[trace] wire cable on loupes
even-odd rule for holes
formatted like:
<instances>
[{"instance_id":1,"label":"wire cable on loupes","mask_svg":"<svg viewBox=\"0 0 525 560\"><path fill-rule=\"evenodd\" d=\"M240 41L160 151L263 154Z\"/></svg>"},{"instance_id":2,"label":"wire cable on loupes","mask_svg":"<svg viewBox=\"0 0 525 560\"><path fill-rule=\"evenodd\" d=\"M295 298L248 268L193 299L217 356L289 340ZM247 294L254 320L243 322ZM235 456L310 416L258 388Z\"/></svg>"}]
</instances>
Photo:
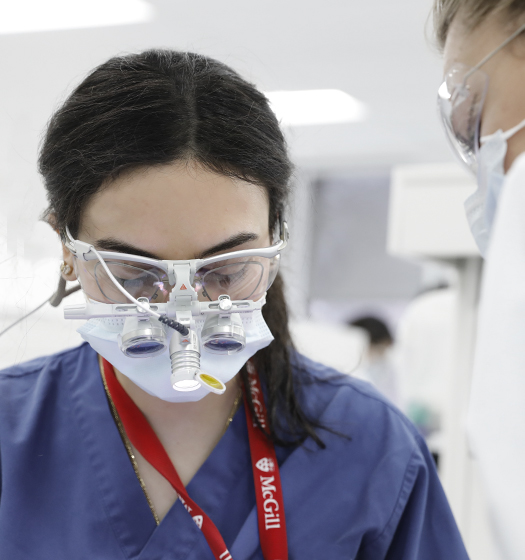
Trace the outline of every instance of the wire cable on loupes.
<instances>
[{"instance_id":1,"label":"wire cable on loupes","mask_svg":"<svg viewBox=\"0 0 525 560\"><path fill-rule=\"evenodd\" d=\"M0 337L21 322L36 312L48 303L53 307L57 307L62 301L62 300L80 289L80 284L74 287L66 290L66 281L64 278L60 277L57 289L52 296L20 318L0 332Z\"/></svg>"}]
</instances>

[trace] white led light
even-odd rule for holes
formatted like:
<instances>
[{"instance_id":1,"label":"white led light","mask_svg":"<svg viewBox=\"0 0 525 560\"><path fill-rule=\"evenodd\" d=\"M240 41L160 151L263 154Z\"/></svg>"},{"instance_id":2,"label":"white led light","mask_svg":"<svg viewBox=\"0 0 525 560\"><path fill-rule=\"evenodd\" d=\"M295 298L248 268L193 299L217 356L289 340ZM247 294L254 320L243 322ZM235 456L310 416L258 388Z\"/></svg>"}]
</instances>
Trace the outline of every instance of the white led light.
<instances>
[{"instance_id":1,"label":"white led light","mask_svg":"<svg viewBox=\"0 0 525 560\"><path fill-rule=\"evenodd\" d=\"M177 381L173 384L173 388L176 390L183 392L187 392L195 390L199 388L200 388L200 383L197 381L192 379L190 380L183 380Z\"/></svg>"},{"instance_id":2,"label":"white led light","mask_svg":"<svg viewBox=\"0 0 525 560\"><path fill-rule=\"evenodd\" d=\"M364 121L368 113L367 108L364 104L341 90L329 89L322 90L306 90L269 92L265 94L269 100L272 109L283 126L294 126L352 122Z\"/></svg>"},{"instance_id":3,"label":"white led light","mask_svg":"<svg viewBox=\"0 0 525 560\"><path fill-rule=\"evenodd\" d=\"M153 18L154 11L152 6L144 0L12 0L11 2L0 2L0 34L11 34L58 30L122 25L146 22Z\"/></svg>"}]
</instances>

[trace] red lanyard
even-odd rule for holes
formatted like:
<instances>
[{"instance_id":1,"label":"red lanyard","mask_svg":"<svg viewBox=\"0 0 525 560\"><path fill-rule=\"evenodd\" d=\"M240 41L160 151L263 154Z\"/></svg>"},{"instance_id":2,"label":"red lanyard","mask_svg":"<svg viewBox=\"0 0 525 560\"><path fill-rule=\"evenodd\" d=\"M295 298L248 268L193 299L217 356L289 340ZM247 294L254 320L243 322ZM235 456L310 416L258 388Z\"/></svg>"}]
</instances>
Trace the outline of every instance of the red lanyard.
<instances>
[{"instance_id":1,"label":"red lanyard","mask_svg":"<svg viewBox=\"0 0 525 560\"><path fill-rule=\"evenodd\" d=\"M220 533L206 513L190 498L162 444L142 413L117 380L112 365L102 358L107 386L127 436L132 444L140 453L171 485L177 493L180 500L204 535L214 555L216 560L233 560L228 550ZM265 560L288 560L287 541L283 501L279 470L273 445L257 427L247 403L246 394L244 399L256 497L260 544ZM258 420L263 428L267 427L267 416L258 373L249 361L247 367L249 376L252 399Z\"/></svg>"}]
</instances>

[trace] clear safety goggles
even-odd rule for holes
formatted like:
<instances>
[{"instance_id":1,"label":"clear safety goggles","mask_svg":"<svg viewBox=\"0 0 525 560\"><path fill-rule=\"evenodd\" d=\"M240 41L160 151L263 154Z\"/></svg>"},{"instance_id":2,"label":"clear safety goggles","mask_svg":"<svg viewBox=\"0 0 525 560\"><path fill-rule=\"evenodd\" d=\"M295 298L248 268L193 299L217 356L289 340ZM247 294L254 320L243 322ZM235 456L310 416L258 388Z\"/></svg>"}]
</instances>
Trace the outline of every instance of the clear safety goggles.
<instances>
[{"instance_id":1,"label":"clear safety goggles","mask_svg":"<svg viewBox=\"0 0 525 560\"><path fill-rule=\"evenodd\" d=\"M442 122L448 139L454 151L468 168L476 174L477 168L477 155L481 140L479 136L482 111L487 91L489 79L488 75L480 70L483 65L525 30L525 24L518 29L499 46L473 67L462 64L456 64L451 67L438 91L438 106Z\"/></svg>"},{"instance_id":2,"label":"clear safety goggles","mask_svg":"<svg viewBox=\"0 0 525 560\"><path fill-rule=\"evenodd\" d=\"M188 289L189 296L193 289L200 301L218 301L220 296L228 295L231 300L249 300L256 301L263 297L273 282L278 272L281 252L287 245L288 233L286 222L282 222L279 240L269 247L235 251L206 258L183 261L158 260L129 254L102 250L94 252L81 250L86 244L72 238L68 231L66 245L75 257L74 265L78 280L84 292L94 301L105 303L130 303L117 287L100 260L102 260L120 286L135 299L145 298L151 303L168 303L170 293L176 285L179 291ZM176 273L177 265L188 265L190 270L189 279L191 287L177 284Z\"/></svg>"}]
</instances>

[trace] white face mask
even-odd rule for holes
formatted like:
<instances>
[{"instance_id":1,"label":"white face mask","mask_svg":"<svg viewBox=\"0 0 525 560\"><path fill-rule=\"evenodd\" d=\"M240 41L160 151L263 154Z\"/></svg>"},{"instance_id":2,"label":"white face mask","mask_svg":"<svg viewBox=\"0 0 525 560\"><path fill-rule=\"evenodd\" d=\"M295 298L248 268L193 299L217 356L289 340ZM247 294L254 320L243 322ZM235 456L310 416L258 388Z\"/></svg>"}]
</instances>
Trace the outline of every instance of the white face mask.
<instances>
[{"instance_id":1,"label":"white face mask","mask_svg":"<svg viewBox=\"0 0 525 560\"><path fill-rule=\"evenodd\" d=\"M172 370L168 348L157 356L139 359L127 357L120 349L118 339L124 325L124 319L90 319L76 331L90 344L93 349L148 394L169 402L194 402L200 400L210 392L203 386L193 391L175 391L170 380ZM232 379L249 359L259 350L268 346L274 339L259 309L251 313L240 313L246 337L246 346L242 351L228 355L213 354L203 349L200 360L201 368L224 383ZM200 338L204 321L196 321L196 330ZM171 329L165 329L169 339L175 332Z\"/></svg>"},{"instance_id":2,"label":"white face mask","mask_svg":"<svg viewBox=\"0 0 525 560\"><path fill-rule=\"evenodd\" d=\"M515 127L505 132L499 130L493 134L481 138L481 147L477 155L477 178L478 188L465 202L465 209L470 229L482 256L485 257L489 243L491 232L499 198L505 177L504 162L507 151L507 140L520 130L525 127L525 119Z\"/></svg>"}]
</instances>

